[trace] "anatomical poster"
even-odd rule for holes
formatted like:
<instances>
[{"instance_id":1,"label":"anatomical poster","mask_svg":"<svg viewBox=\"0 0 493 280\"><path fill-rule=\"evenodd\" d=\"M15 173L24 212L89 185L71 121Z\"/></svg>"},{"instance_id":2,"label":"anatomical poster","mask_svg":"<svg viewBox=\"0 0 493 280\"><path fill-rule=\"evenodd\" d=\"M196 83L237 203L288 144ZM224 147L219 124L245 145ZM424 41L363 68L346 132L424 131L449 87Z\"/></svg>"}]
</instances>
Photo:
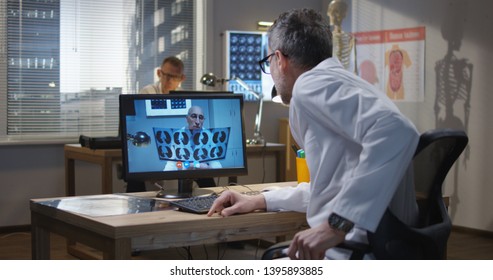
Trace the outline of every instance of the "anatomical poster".
<instances>
[{"instance_id":1,"label":"anatomical poster","mask_svg":"<svg viewBox=\"0 0 493 280\"><path fill-rule=\"evenodd\" d=\"M377 87L391 99L395 101L401 101L420 102L424 100L424 68L425 46L425 27L415 27L414 28L361 32L353 33L356 40L358 73L365 80Z\"/></svg>"}]
</instances>

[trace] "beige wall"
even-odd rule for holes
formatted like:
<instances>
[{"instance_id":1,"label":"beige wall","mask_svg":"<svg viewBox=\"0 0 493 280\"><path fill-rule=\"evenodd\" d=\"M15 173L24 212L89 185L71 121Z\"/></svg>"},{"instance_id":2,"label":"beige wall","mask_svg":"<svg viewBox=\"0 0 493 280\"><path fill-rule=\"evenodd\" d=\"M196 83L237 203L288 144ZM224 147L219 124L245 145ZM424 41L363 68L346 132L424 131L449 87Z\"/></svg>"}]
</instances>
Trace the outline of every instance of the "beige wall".
<instances>
[{"instance_id":1,"label":"beige wall","mask_svg":"<svg viewBox=\"0 0 493 280\"><path fill-rule=\"evenodd\" d=\"M412 119L420 131L441 127L465 129L470 139L468 150L459 160L449 173L444 189L444 194L451 197L450 212L454 225L493 231L493 205L490 200L493 196L493 175L489 173L493 150L489 147L493 137L491 119L493 102L491 92L493 81L491 77L493 61L491 53L493 49L493 38L491 30L493 26L493 1L441 0L395 1L383 0L357 1L352 0L352 31L363 31L421 26L426 26L425 75L425 101L416 103L397 103L401 110ZM469 92L463 92L462 96L470 95L470 112L468 118L464 106L464 98L453 98L453 90L460 80L468 80L460 78L465 65L472 65L472 86ZM456 73L448 73L446 77L440 76L435 72L435 65L439 62L446 62L455 65ZM435 108L436 95L444 96L451 101L446 104L443 99L438 102L440 111ZM440 81L448 91L444 92L437 85ZM454 45L448 43L453 41Z\"/></svg>"}]
</instances>

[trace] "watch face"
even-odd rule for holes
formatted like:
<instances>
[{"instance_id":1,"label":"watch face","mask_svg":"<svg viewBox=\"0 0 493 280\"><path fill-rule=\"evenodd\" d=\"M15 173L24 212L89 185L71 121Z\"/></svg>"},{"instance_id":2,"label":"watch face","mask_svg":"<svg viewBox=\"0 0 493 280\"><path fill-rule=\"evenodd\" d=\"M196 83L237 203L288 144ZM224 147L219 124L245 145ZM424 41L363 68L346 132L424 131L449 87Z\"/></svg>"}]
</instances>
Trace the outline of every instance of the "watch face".
<instances>
[{"instance_id":1,"label":"watch face","mask_svg":"<svg viewBox=\"0 0 493 280\"><path fill-rule=\"evenodd\" d=\"M339 225L341 218L341 217L333 213L329 217L329 225L335 227L337 227Z\"/></svg>"},{"instance_id":2,"label":"watch face","mask_svg":"<svg viewBox=\"0 0 493 280\"><path fill-rule=\"evenodd\" d=\"M331 227L336 230L342 231L346 233L347 233L353 228L354 224L351 222L334 213L332 213L329 217L328 222L330 227Z\"/></svg>"}]
</instances>

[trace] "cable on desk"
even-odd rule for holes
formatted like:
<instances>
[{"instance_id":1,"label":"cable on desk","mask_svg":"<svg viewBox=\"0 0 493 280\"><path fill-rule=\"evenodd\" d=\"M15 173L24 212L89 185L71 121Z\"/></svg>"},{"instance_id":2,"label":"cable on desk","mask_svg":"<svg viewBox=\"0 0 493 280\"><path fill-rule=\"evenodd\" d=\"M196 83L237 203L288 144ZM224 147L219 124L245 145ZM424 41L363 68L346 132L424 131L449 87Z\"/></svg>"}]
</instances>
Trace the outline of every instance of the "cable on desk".
<instances>
[{"instance_id":1,"label":"cable on desk","mask_svg":"<svg viewBox=\"0 0 493 280\"><path fill-rule=\"evenodd\" d=\"M30 232L11 232L13 233L8 233L1 236L0 235L0 239L3 239L8 238L12 236L21 235L25 235L27 236L31 234Z\"/></svg>"},{"instance_id":2,"label":"cable on desk","mask_svg":"<svg viewBox=\"0 0 493 280\"><path fill-rule=\"evenodd\" d=\"M205 253L206 259L207 260L209 260L209 257L207 248L205 244L202 244L203 249Z\"/></svg>"},{"instance_id":3,"label":"cable on desk","mask_svg":"<svg viewBox=\"0 0 493 280\"><path fill-rule=\"evenodd\" d=\"M217 195L217 196L221 195L224 191L229 190L231 190L227 187L229 186L221 186L222 190L218 191L216 191L210 194L211 195Z\"/></svg>"},{"instance_id":4,"label":"cable on desk","mask_svg":"<svg viewBox=\"0 0 493 280\"><path fill-rule=\"evenodd\" d=\"M217 246L217 260L221 260L223 259L225 255L227 250L227 246L226 243L218 243ZM220 249L221 245L224 245L224 249L222 254L220 257Z\"/></svg>"},{"instance_id":5,"label":"cable on desk","mask_svg":"<svg viewBox=\"0 0 493 280\"><path fill-rule=\"evenodd\" d=\"M187 259L189 260L193 260L193 256L191 252L191 247L189 246L185 246L187 247L183 247L182 246L183 250L184 248L187 254Z\"/></svg>"},{"instance_id":6,"label":"cable on desk","mask_svg":"<svg viewBox=\"0 0 493 280\"><path fill-rule=\"evenodd\" d=\"M260 192L255 190L252 190L249 186L241 184L233 183L234 184L230 184L230 186L238 186L243 187L248 189L248 192L241 192L241 194L252 195L260 194Z\"/></svg>"},{"instance_id":7,"label":"cable on desk","mask_svg":"<svg viewBox=\"0 0 493 280\"><path fill-rule=\"evenodd\" d=\"M254 257L256 259L258 259L258 253L260 246L260 241L262 240L258 239L257 240L257 244Z\"/></svg>"}]
</instances>

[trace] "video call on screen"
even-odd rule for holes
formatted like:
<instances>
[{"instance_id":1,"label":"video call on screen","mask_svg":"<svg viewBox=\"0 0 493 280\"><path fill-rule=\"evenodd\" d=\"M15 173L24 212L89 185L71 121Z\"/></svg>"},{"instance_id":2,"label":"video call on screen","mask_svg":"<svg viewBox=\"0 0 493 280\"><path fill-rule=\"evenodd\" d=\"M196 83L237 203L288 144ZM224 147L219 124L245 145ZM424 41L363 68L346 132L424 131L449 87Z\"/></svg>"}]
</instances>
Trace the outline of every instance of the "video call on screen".
<instances>
[{"instance_id":1,"label":"video call on screen","mask_svg":"<svg viewBox=\"0 0 493 280\"><path fill-rule=\"evenodd\" d=\"M196 98L192 99L174 98L165 98L161 97L154 99L135 99L133 103L133 109L125 115L128 159L128 172L154 172L170 170L187 170L197 168L204 164L212 168L242 168L244 163L242 116L240 100L233 98ZM202 116L193 115L196 118L201 117L203 122L200 129L190 129L187 119L189 110L192 106L201 108Z\"/></svg>"}]
</instances>

